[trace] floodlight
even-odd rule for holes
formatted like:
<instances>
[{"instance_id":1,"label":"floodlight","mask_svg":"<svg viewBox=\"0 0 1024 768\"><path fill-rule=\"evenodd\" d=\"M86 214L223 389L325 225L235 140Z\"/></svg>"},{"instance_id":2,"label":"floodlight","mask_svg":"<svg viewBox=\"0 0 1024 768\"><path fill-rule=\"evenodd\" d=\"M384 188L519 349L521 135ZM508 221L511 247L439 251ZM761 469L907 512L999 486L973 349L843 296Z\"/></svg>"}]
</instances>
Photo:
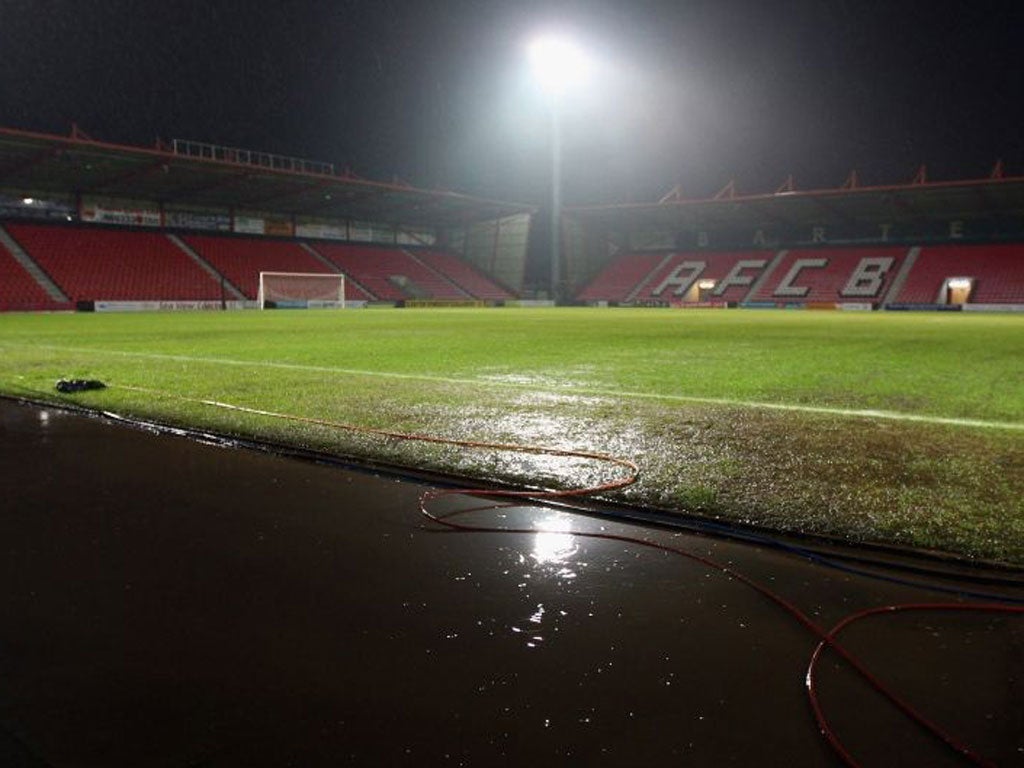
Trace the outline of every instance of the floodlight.
<instances>
[{"instance_id":1,"label":"floodlight","mask_svg":"<svg viewBox=\"0 0 1024 768\"><path fill-rule=\"evenodd\" d=\"M26 197L22 199L22 203L25 205L32 205L35 203L35 199L31 197Z\"/></svg>"},{"instance_id":2,"label":"floodlight","mask_svg":"<svg viewBox=\"0 0 1024 768\"><path fill-rule=\"evenodd\" d=\"M970 278L961 277L957 278L952 278L948 279L947 284L950 289L958 290L971 288L972 284L972 280Z\"/></svg>"},{"instance_id":3,"label":"floodlight","mask_svg":"<svg viewBox=\"0 0 1024 768\"><path fill-rule=\"evenodd\" d=\"M531 66L536 80L545 91L553 96L560 96L568 90L584 82L587 78L592 66L590 60L580 47L569 39L552 36L536 38L529 46L528 53Z\"/></svg>"},{"instance_id":4,"label":"floodlight","mask_svg":"<svg viewBox=\"0 0 1024 768\"><path fill-rule=\"evenodd\" d=\"M562 98L568 91L579 88L586 80L592 68L592 62L583 50L569 38L547 35L533 39L527 50L530 66L536 81L549 97L551 116L552 182L551 227L551 293L553 300L558 301L560 289L561 158L561 141L560 114L562 107Z\"/></svg>"}]
</instances>

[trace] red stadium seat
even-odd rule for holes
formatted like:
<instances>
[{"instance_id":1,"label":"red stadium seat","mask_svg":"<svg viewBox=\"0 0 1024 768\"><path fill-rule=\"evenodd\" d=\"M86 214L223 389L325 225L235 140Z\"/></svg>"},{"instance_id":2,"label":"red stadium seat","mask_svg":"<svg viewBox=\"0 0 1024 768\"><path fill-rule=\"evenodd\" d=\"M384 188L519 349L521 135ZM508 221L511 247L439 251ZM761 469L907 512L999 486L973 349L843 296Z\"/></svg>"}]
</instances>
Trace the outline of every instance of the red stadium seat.
<instances>
[{"instance_id":1,"label":"red stadium seat","mask_svg":"<svg viewBox=\"0 0 1024 768\"><path fill-rule=\"evenodd\" d=\"M118 230L84 226L53 226L12 222L5 227L10 234L72 300L218 300L221 296L220 284L161 232Z\"/></svg>"},{"instance_id":2,"label":"red stadium seat","mask_svg":"<svg viewBox=\"0 0 1024 768\"><path fill-rule=\"evenodd\" d=\"M329 273L335 272L296 242L252 237L239 237L208 235L186 235L181 238L201 256L238 288L249 299L255 299L258 291L259 272ZM355 300L366 299L357 286L346 284L346 298Z\"/></svg>"},{"instance_id":3,"label":"red stadium seat","mask_svg":"<svg viewBox=\"0 0 1024 768\"><path fill-rule=\"evenodd\" d=\"M752 284L775 255L770 251L739 251L731 252L697 251L672 253L658 252L633 253L620 256L603 269L592 282L577 295L578 300L589 301L695 303L699 301L722 302L738 302L745 298ZM714 285L704 289L698 284L707 280Z\"/></svg>"},{"instance_id":4,"label":"red stadium seat","mask_svg":"<svg viewBox=\"0 0 1024 768\"><path fill-rule=\"evenodd\" d=\"M898 303L930 304L944 301L942 294L948 278L961 277L973 278L974 286L969 302L981 304L1024 304L1024 245L947 245L923 247L905 284L896 299Z\"/></svg>"},{"instance_id":5,"label":"red stadium seat","mask_svg":"<svg viewBox=\"0 0 1024 768\"><path fill-rule=\"evenodd\" d=\"M70 308L69 304L54 301L47 293L10 253L0 243L0 311L30 311L64 309Z\"/></svg>"},{"instance_id":6,"label":"red stadium seat","mask_svg":"<svg viewBox=\"0 0 1024 768\"><path fill-rule=\"evenodd\" d=\"M610 263L585 287L577 293L577 301L602 301L623 302L661 262L667 255L657 252L647 252L645 253L629 253L618 256Z\"/></svg>"},{"instance_id":7,"label":"red stadium seat","mask_svg":"<svg viewBox=\"0 0 1024 768\"><path fill-rule=\"evenodd\" d=\"M719 302L738 302L745 299L753 283L775 256L772 251L755 251L718 252L708 251L676 253L653 272L635 297L637 301L695 302L699 300ZM701 291L699 285L701 281L710 281L715 286Z\"/></svg>"},{"instance_id":8,"label":"red stadium seat","mask_svg":"<svg viewBox=\"0 0 1024 768\"><path fill-rule=\"evenodd\" d=\"M416 251L416 257L433 269L444 276L450 281L477 299L495 301L514 298L514 294L499 285L472 266L451 254L438 251Z\"/></svg>"},{"instance_id":9,"label":"red stadium seat","mask_svg":"<svg viewBox=\"0 0 1024 768\"><path fill-rule=\"evenodd\" d=\"M789 250L749 301L787 303L829 303L852 302L877 303L883 301L909 250L902 246L868 247L797 249Z\"/></svg>"},{"instance_id":10,"label":"red stadium seat","mask_svg":"<svg viewBox=\"0 0 1024 768\"><path fill-rule=\"evenodd\" d=\"M319 241L312 247L381 300L392 301L420 298L447 299L469 299L469 294L420 261L409 252L398 248L347 244Z\"/></svg>"}]
</instances>

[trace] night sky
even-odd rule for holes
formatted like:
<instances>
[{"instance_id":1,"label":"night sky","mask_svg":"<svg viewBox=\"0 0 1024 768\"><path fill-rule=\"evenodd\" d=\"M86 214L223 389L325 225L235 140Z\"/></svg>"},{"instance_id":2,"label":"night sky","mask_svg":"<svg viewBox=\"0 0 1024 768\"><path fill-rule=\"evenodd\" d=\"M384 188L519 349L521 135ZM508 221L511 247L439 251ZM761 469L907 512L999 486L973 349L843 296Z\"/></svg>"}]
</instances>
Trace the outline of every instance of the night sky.
<instances>
[{"instance_id":1,"label":"night sky","mask_svg":"<svg viewBox=\"0 0 1024 768\"><path fill-rule=\"evenodd\" d=\"M548 112L528 76L524 48L534 31L557 29L573 33L600 65L589 87L564 106L566 203L654 201L678 182L687 196L707 197L734 177L740 192L771 192L792 172L800 189L839 186L854 167L865 185L908 181L922 163L933 180L983 177L1001 157L1009 174L1024 175L1024 2L870 0L655 0L563 2L297 0L274 2L259 0L0 0L0 126L64 134L74 122L96 139L151 146L156 138L186 138L332 162L366 177L543 205L550 176Z\"/></svg>"}]
</instances>

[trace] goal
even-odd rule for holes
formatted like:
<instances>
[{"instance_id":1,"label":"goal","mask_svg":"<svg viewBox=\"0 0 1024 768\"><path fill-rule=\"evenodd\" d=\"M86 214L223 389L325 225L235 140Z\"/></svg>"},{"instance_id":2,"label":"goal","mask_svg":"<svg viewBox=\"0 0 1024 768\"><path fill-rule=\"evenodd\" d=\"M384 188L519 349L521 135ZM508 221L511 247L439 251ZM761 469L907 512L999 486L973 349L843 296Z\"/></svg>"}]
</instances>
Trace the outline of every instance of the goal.
<instances>
[{"instance_id":1,"label":"goal","mask_svg":"<svg viewBox=\"0 0 1024 768\"><path fill-rule=\"evenodd\" d=\"M257 305L261 310L269 307L284 308L345 308L345 284L344 275L332 273L306 273L260 272Z\"/></svg>"}]
</instances>

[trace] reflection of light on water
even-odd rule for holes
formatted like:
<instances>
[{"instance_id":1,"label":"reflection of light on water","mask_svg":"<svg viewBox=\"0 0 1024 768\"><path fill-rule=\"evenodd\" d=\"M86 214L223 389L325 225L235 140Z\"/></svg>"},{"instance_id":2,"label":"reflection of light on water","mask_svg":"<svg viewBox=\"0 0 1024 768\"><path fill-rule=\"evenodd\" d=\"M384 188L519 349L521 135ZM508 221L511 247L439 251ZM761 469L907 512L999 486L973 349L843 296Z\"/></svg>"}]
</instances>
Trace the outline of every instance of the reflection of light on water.
<instances>
[{"instance_id":1,"label":"reflection of light on water","mask_svg":"<svg viewBox=\"0 0 1024 768\"><path fill-rule=\"evenodd\" d=\"M563 562L573 555L577 549L574 538L571 534L552 532L538 532L535 537L532 555L538 564L546 564Z\"/></svg>"},{"instance_id":2,"label":"reflection of light on water","mask_svg":"<svg viewBox=\"0 0 1024 768\"><path fill-rule=\"evenodd\" d=\"M537 522L538 532L535 534L532 555L537 564L543 565L564 563L577 553L578 549L576 539L568 530L568 522L557 517Z\"/></svg>"},{"instance_id":3,"label":"reflection of light on water","mask_svg":"<svg viewBox=\"0 0 1024 768\"><path fill-rule=\"evenodd\" d=\"M580 550L577 537L572 533L571 516L556 515L533 522L534 531L531 549L528 554L519 552L517 562L528 570L520 577L524 580L517 585L522 590L536 583L532 576L553 577L559 581L565 581L577 578L576 567L585 567L587 563L574 561ZM569 615L563 610L551 611L542 603L536 603L536 607L524 621L510 627L512 632L521 637L526 647L533 649L541 647L553 632L557 634L559 618Z\"/></svg>"},{"instance_id":4,"label":"reflection of light on water","mask_svg":"<svg viewBox=\"0 0 1024 768\"><path fill-rule=\"evenodd\" d=\"M545 612L543 604L537 604L537 609L529 618L529 622L537 626L530 628L531 635L526 642L526 646L530 648L536 648L540 644L544 642L544 637L539 634L539 625L542 624ZM513 627L513 631L522 634L523 630L517 627Z\"/></svg>"},{"instance_id":5,"label":"reflection of light on water","mask_svg":"<svg viewBox=\"0 0 1024 768\"><path fill-rule=\"evenodd\" d=\"M526 647L531 648L536 648L543 644L550 633L559 633L558 619L568 616L568 612L564 610L549 613L554 620L552 624L549 620L549 626L544 627L545 621L549 619L549 614L543 603L538 603L536 609L529 617L527 625L523 626L514 625L510 627L513 633L523 636Z\"/></svg>"}]
</instances>

